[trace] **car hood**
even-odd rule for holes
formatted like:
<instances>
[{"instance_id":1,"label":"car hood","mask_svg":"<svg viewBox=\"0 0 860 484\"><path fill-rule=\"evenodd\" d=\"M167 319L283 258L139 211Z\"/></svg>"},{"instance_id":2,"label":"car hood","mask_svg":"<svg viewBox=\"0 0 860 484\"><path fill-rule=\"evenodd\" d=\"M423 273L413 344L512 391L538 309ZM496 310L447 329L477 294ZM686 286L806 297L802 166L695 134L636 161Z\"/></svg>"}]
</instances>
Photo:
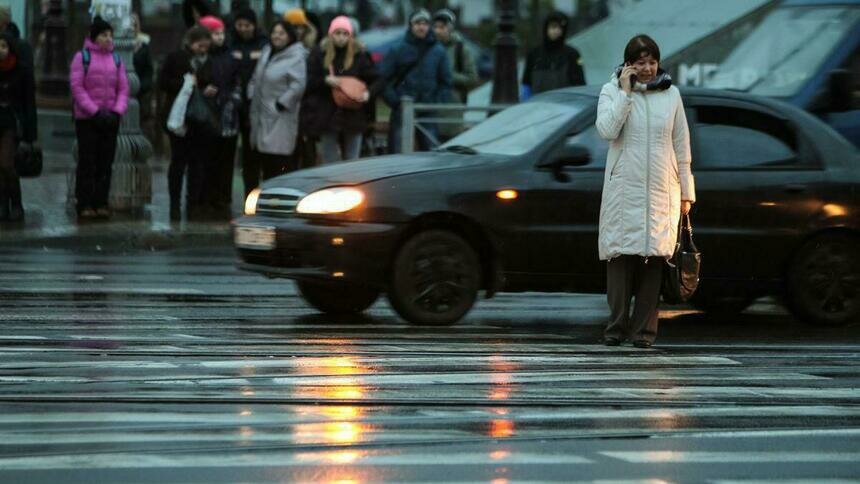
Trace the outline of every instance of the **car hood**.
<instances>
[{"instance_id":1,"label":"car hood","mask_svg":"<svg viewBox=\"0 0 860 484\"><path fill-rule=\"evenodd\" d=\"M262 184L262 189L279 187L295 189L307 193L327 187L335 186L356 185L392 177L436 171L466 168L484 164L497 163L498 155L470 155L442 152L420 152L411 154L391 155L338 163L293 172L268 180Z\"/></svg>"}]
</instances>

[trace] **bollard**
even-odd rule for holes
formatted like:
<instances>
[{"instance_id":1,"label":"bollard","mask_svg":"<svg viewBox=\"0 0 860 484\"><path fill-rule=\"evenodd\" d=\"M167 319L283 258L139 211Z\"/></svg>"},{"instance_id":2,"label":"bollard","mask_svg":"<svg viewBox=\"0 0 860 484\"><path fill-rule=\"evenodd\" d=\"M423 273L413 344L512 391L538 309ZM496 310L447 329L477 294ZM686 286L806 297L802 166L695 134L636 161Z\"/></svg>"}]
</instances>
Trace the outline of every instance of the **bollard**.
<instances>
[{"instance_id":1,"label":"bollard","mask_svg":"<svg viewBox=\"0 0 860 484\"><path fill-rule=\"evenodd\" d=\"M408 95L401 98L401 153L410 153L414 152L414 126L415 122L414 99Z\"/></svg>"}]
</instances>

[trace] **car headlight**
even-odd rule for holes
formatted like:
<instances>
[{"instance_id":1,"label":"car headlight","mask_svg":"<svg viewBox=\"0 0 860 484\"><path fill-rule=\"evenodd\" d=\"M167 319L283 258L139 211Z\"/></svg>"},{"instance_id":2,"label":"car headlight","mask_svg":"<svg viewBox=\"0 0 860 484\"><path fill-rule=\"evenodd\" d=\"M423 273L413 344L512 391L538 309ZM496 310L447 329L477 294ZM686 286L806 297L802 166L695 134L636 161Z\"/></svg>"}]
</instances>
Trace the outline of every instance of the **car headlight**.
<instances>
[{"instance_id":1,"label":"car headlight","mask_svg":"<svg viewBox=\"0 0 860 484\"><path fill-rule=\"evenodd\" d=\"M296 209L298 213L307 214L330 214L346 212L355 208L361 204L364 200L364 196L363 192L355 188L343 187L337 187L320 190L310 194L301 199Z\"/></svg>"},{"instance_id":2,"label":"car headlight","mask_svg":"<svg viewBox=\"0 0 860 484\"><path fill-rule=\"evenodd\" d=\"M245 201L244 210L244 215L255 215L258 201L261 191L259 188L255 188L250 192Z\"/></svg>"}]
</instances>

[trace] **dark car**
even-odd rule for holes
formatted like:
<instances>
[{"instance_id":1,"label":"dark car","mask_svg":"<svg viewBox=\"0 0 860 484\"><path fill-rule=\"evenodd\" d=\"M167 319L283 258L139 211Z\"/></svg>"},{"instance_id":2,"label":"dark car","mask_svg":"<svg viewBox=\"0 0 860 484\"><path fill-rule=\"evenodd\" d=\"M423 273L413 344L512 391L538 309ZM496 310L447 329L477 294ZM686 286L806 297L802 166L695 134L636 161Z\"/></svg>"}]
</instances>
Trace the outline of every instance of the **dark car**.
<instances>
[{"instance_id":1,"label":"dark car","mask_svg":"<svg viewBox=\"0 0 860 484\"><path fill-rule=\"evenodd\" d=\"M605 291L605 264L597 259L597 228L607 146L594 129L598 87L582 87L549 92L502 111L434 151L366 159L291 173L268 181L246 203L246 216L233 221L241 268L270 276L295 279L306 302L327 313L347 313L365 310L384 292L398 314L412 323L455 323L472 307L481 288L488 298L499 291L562 291L598 293ZM702 281L694 303L707 310L740 311L761 295L779 295L801 319L825 325L856 321L860 312L860 157L854 147L824 123L801 110L781 102L729 92L693 89L682 91L691 132L698 201L692 215L696 242L703 255Z\"/></svg>"}]
</instances>

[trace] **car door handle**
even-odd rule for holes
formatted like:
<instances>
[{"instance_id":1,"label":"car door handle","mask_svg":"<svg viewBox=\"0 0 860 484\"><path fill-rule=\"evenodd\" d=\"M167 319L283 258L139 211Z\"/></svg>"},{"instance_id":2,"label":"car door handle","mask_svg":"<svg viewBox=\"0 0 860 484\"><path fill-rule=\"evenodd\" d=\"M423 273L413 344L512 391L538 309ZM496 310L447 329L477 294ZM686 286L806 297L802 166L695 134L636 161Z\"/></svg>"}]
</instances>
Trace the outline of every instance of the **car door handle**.
<instances>
[{"instance_id":1,"label":"car door handle","mask_svg":"<svg viewBox=\"0 0 860 484\"><path fill-rule=\"evenodd\" d=\"M807 190L807 186L802 184L789 184L785 186L785 191L789 193L801 193L806 191Z\"/></svg>"}]
</instances>

